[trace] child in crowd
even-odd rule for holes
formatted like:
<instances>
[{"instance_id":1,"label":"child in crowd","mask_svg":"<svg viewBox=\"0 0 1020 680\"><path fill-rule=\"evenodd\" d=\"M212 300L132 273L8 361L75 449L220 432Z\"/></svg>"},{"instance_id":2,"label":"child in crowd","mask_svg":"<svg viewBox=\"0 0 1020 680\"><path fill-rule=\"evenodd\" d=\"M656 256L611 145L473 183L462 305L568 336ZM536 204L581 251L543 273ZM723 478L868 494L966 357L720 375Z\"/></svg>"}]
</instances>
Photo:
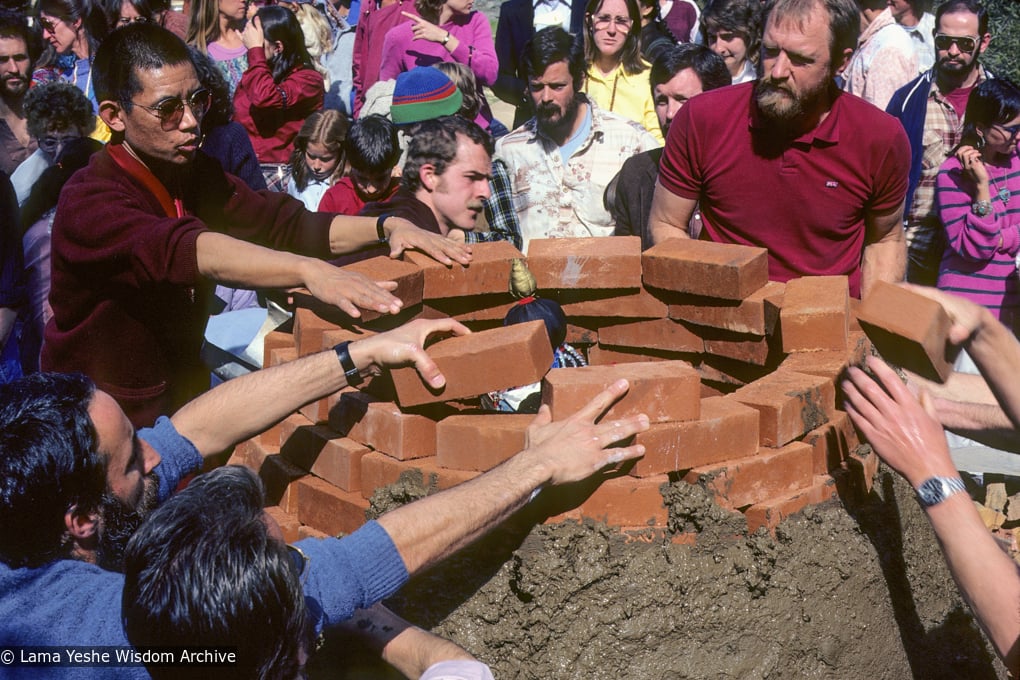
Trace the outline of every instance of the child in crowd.
<instances>
[{"instance_id":1,"label":"child in crowd","mask_svg":"<svg viewBox=\"0 0 1020 680\"><path fill-rule=\"evenodd\" d=\"M319 205L319 211L355 215L369 202L387 200L399 187L399 178L394 176L394 169L400 157L400 150L395 126L384 116L375 114L361 117L352 124L346 145L347 160L350 165L350 175L341 179L326 191Z\"/></svg>"},{"instance_id":2,"label":"child in crowd","mask_svg":"<svg viewBox=\"0 0 1020 680\"><path fill-rule=\"evenodd\" d=\"M324 194L343 174L346 165L344 147L349 125L346 116L338 110L322 110L309 115L295 139L290 161L291 181L287 189L288 194L302 201L308 210L316 211Z\"/></svg>"}]
</instances>

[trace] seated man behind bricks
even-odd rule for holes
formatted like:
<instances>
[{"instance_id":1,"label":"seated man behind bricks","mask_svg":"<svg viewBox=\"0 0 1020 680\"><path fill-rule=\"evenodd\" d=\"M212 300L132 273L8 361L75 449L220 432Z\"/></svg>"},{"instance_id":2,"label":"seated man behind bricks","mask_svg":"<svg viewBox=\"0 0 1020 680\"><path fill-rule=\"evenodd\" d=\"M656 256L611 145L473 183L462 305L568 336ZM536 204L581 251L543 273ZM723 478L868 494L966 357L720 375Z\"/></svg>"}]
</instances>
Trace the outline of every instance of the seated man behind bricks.
<instances>
[{"instance_id":1,"label":"seated man behind bricks","mask_svg":"<svg viewBox=\"0 0 1020 680\"><path fill-rule=\"evenodd\" d=\"M725 63L721 57L702 45L689 43L673 47L661 54L652 65L649 78L657 116L664 138L668 133L669 127L675 115L690 99L704 92L730 85L731 77ZM625 161L621 170L606 189L605 202L615 221L615 235L641 235L643 249L653 245L647 226L663 148L656 148L636 155Z\"/></svg>"},{"instance_id":2,"label":"seated man behind bricks","mask_svg":"<svg viewBox=\"0 0 1020 680\"><path fill-rule=\"evenodd\" d=\"M446 263L470 260L466 247L425 231L402 219L378 220L310 213L288 197L253 191L198 150L201 118L209 105L209 93L200 84L184 43L170 32L150 24L135 24L112 33L97 50L93 68L100 115L113 132L113 141L63 188L53 228L51 298L54 316L46 329L41 365L46 370L83 371L120 402L135 424L151 424L160 413L172 411L208 386L208 372L198 359L213 281L245 288L306 286L318 298L357 316L357 306L395 313L402 304L388 292L394 284L380 284L340 270L316 258L350 252L387 238L393 254L417 246ZM290 249L303 255L273 251L265 246Z\"/></svg>"},{"instance_id":3,"label":"seated man behind bricks","mask_svg":"<svg viewBox=\"0 0 1020 680\"><path fill-rule=\"evenodd\" d=\"M428 384L440 388L445 381L422 348L427 338L437 332L467 333L467 328L448 320L416 321L400 328L237 379L216 387L149 429L135 431L116 402L83 377L41 373L0 388L0 594L0 645L128 645L119 615L124 576L100 567L119 568L124 545L148 512L171 493L205 459L259 433L302 406L391 366L414 364ZM548 409L537 417L529 433L529 447L499 467L464 484L389 513L342 539L301 541L300 548L311 558L304 579L305 595L317 601L315 629L348 619L357 608L367 607L396 591L409 577L476 539L526 503L537 488L583 479L605 466L641 456L642 445L606 449L649 427L645 416L593 423L628 387L621 379L571 418L551 424ZM101 677L148 678L141 667L101 668ZM6 668L9 677L35 678L38 668Z\"/></svg>"},{"instance_id":4,"label":"seated man behind bricks","mask_svg":"<svg viewBox=\"0 0 1020 680\"><path fill-rule=\"evenodd\" d=\"M768 248L770 278L781 281L808 275L848 275L852 295L861 296L875 280L901 281L905 267L905 247L901 222L909 164L909 146L901 125L876 107L836 88L833 79L844 71L861 29L855 0L776 0L768 17L763 38L762 75L758 81L724 88L699 96L685 106L673 121L663 153L649 223L655 244L670 238L689 238L689 220L697 205L702 213L702 239Z\"/></svg>"},{"instance_id":5,"label":"seated man behind bricks","mask_svg":"<svg viewBox=\"0 0 1020 680\"><path fill-rule=\"evenodd\" d=\"M605 188L619 170L624 161L633 155L659 146L655 139L637 123L600 109L581 92L585 70L581 43L558 26L538 30L524 55L529 81L529 94L535 106L535 116L524 125L496 142L496 156L506 164L513 190L512 205L518 216L525 250L532 238L606 236L613 235L614 220L603 204Z\"/></svg>"}]
</instances>

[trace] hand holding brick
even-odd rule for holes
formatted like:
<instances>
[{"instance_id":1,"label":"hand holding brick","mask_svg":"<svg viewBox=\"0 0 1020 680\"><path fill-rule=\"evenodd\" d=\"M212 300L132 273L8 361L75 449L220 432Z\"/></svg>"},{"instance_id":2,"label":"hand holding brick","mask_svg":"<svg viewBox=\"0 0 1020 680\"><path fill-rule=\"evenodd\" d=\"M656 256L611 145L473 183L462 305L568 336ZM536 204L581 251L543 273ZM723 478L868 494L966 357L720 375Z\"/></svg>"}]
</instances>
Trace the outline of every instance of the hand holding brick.
<instances>
[{"instance_id":1,"label":"hand holding brick","mask_svg":"<svg viewBox=\"0 0 1020 680\"><path fill-rule=\"evenodd\" d=\"M456 335L467 335L471 331L458 322L451 319L439 319L437 320L416 320L391 331L369 337L351 344L349 350L353 362L362 374L378 375L384 367L389 368L412 365L426 382L434 388L441 388L447 381L436 364L425 352L423 348L426 341L431 335L438 333L452 333Z\"/></svg>"}]
</instances>

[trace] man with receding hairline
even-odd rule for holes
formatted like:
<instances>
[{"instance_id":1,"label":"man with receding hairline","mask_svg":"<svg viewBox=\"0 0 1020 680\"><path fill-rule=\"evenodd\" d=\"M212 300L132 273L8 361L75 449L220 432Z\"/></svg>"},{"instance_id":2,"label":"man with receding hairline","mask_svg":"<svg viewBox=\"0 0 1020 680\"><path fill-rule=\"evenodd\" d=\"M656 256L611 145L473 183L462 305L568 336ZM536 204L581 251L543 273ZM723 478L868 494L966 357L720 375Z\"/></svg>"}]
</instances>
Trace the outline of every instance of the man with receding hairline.
<instances>
[{"instance_id":1,"label":"man with receding hairline","mask_svg":"<svg viewBox=\"0 0 1020 680\"><path fill-rule=\"evenodd\" d=\"M690 238L687 224L697 204L702 214L702 239L768 248L770 278L781 281L808 275L848 275L851 294L860 296L877 280L902 280L906 256L901 223L909 154L906 137L894 119L866 102L837 90L833 79L844 71L861 29L855 0L776 0L768 18L763 39L760 80L703 94L689 102L673 121L664 151L648 224L655 244L670 238Z\"/></svg>"}]
</instances>

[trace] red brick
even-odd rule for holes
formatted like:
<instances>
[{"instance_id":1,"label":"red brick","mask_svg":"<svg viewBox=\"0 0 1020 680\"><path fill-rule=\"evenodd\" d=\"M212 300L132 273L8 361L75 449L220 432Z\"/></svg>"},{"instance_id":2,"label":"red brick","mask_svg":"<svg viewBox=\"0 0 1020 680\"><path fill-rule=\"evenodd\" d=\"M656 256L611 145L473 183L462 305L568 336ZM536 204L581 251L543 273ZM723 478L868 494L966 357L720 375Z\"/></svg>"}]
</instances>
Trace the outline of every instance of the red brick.
<instances>
[{"instance_id":1,"label":"red brick","mask_svg":"<svg viewBox=\"0 0 1020 680\"><path fill-rule=\"evenodd\" d=\"M781 312L783 351L788 352L827 350L844 350L847 346L850 314L848 280L846 276L809 276L788 281Z\"/></svg>"},{"instance_id":2,"label":"red brick","mask_svg":"<svg viewBox=\"0 0 1020 680\"><path fill-rule=\"evenodd\" d=\"M645 251L642 256L643 280L645 285L665 290L733 300L743 300L764 286L768 280L767 250L761 248L689 239L670 239Z\"/></svg>"},{"instance_id":3,"label":"red brick","mask_svg":"<svg viewBox=\"0 0 1020 680\"><path fill-rule=\"evenodd\" d=\"M782 354L779 341L777 336L760 336L736 333L724 330L709 328L700 328L691 326L691 330L703 338L704 346L704 352L708 355L720 357L758 366L774 365L778 363Z\"/></svg>"},{"instance_id":4,"label":"red brick","mask_svg":"<svg viewBox=\"0 0 1020 680\"><path fill-rule=\"evenodd\" d=\"M295 348L295 340L292 334L279 331L273 331L265 335L263 342L263 368L270 366L270 358L273 350L283 348Z\"/></svg>"},{"instance_id":5,"label":"red brick","mask_svg":"<svg viewBox=\"0 0 1020 680\"><path fill-rule=\"evenodd\" d=\"M852 452L846 461L846 468L848 472L850 489L860 499L865 498L871 492L880 461L877 455L869 448L860 448Z\"/></svg>"},{"instance_id":6,"label":"red brick","mask_svg":"<svg viewBox=\"0 0 1020 680\"><path fill-rule=\"evenodd\" d=\"M761 449L756 455L719 464L704 466L693 469L684 477L691 484L698 484L710 491L720 506L732 509L751 505L808 488L812 483L812 448L801 442L795 442L778 449Z\"/></svg>"},{"instance_id":7,"label":"red brick","mask_svg":"<svg viewBox=\"0 0 1020 680\"><path fill-rule=\"evenodd\" d=\"M343 394L339 403L330 413L330 427L352 439L401 460L434 456L436 452L436 421L420 414L404 413L392 402L375 401L373 397L362 393Z\"/></svg>"},{"instance_id":8,"label":"red brick","mask_svg":"<svg viewBox=\"0 0 1020 680\"><path fill-rule=\"evenodd\" d=\"M785 371L777 371L751 384L740 388L728 397L757 409L761 414L759 431L762 445L774 447L782 446L827 422L830 414L835 413L835 388L832 382L824 378Z\"/></svg>"},{"instance_id":9,"label":"red brick","mask_svg":"<svg viewBox=\"0 0 1020 680\"><path fill-rule=\"evenodd\" d=\"M288 432L291 432L298 427L312 424L310 420L302 414L295 413L290 415L264 432L260 436L260 443L264 447L278 451L281 445L283 431L286 426Z\"/></svg>"},{"instance_id":10,"label":"red brick","mask_svg":"<svg viewBox=\"0 0 1020 680\"><path fill-rule=\"evenodd\" d=\"M402 472L417 469L423 474L425 484L429 489L442 490L447 489L476 477L478 472L443 468L438 463L436 457L418 459L407 461L400 461L379 452L372 452L362 457L362 496L367 499L371 497L374 490L395 483Z\"/></svg>"},{"instance_id":11,"label":"red brick","mask_svg":"<svg viewBox=\"0 0 1020 680\"><path fill-rule=\"evenodd\" d=\"M296 501L294 497L294 483L306 475L305 471L290 463L277 453L266 456L258 472L259 476L264 484L267 504L278 505L286 511L291 513L296 512Z\"/></svg>"},{"instance_id":12,"label":"red brick","mask_svg":"<svg viewBox=\"0 0 1020 680\"><path fill-rule=\"evenodd\" d=\"M450 317L463 323L475 321L502 321L508 311L516 302L507 290L498 293L484 294L460 297L432 300L425 307L425 313L430 318L441 318Z\"/></svg>"},{"instance_id":13,"label":"red brick","mask_svg":"<svg viewBox=\"0 0 1020 680\"><path fill-rule=\"evenodd\" d=\"M428 354L436 363L448 382L443 388L435 390L426 385L414 367L399 368L390 371L398 402L403 407L475 396L494 390L525 385L539 381L552 365L552 349L543 321L533 321L442 340L428 347Z\"/></svg>"},{"instance_id":14,"label":"red brick","mask_svg":"<svg viewBox=\"0 0 1020 680\"><path fill-rule=\"evenodd\" d=\"M935 301L899 286L884 282L877 282L858 310L858 321L881 356L891 363L919 374L926 378L943 382L952 371L952 363L946 358L947 336L951 322L945 310Z\"/></svg>"},{"instance_id":15,"label":"red brick","mask_svg":"<svg viewBox=\"0 0 1020 680\"><path fill-rule=\"evenodd\" d=\"M536 280L539 291L559 289L614 289L639 288L641 284L641 242L639 236L620 236L615 237L561 238L532 239L528 245L527 264Z\"/></svg>"},{"instance_id":16,"label":"red brick","mask_svg":"<svg viewBox=\"0 0 1020 680\"><path fill-rule=\"evenodd\" d=\"M668 314L670 318L692 323L697 325L762 336L772 334L778 321L785 288L785 283L770 281L743 300L725 301L701 296L681 295L670 301Z\"/></svg>"},{"instance_id":17,"label":"red brick","mask_svg":"<svg viewBox=\"0 0 1020 680\"><path fill-rule=\"evenodd\" d=\"M307 538L320 539L329 538L330 536L324 532L320 531L317 529L304 525L300 525L298 530L299 540Z\"/></svg>"},{"instance_id":18,"label":"red brick","mask_svg":"<svg viewBox=\"0 0 1020 680\"><path fill-rule=\"evenodd\" d=\"M477 471L487 471L524 449L527 429L534 417L527 414L476 414L451 416L439 422L436 429L437 449L437 464L444 468Z\"/></svg>"},{"instance_id":19,"label":"red brick","mask_svg":"<svg viewBox=\"0 0 1020 680\"><path fill-rule=\"evenodd\" d=\"M861 444L856 431L845 412L837 410L831 418L830 422L806 434L801 441L813 447L813 469L815 474L825 474L840 467L844 462L857 448Z\"/></svg>"},{"instance_id":20,"label":"red brick","mask_svg":"<svg viewBox=\"0 0 1020 680\"><path fill-rule=\"evenodd\" d=\"M745 512L748 524L748 533L753 533L763 526L771 531L784 519L810 505L816 505L834 498L837 493L836 483L834 479L827 475L814 476L812 485L806 489L780 498L775 498L750 506Z\"/></svg>"},{"instance_id":21,"label":"red brick","mask_svg":"<svg viewBox=\"0 0 1020 680\"><path fill-rule=\"evenodd\" d=\"M278 452L278 446L267 449L261 441L261 436L255 436L236 445L232 454L226 464L229 465L241 465L247 467L257 473L261 467L264 461L267 456Z\"/></svg>"},{"instance_id":22,"label":"red brick","mask_svg":"<svg viewBox=\"0 0 1020 680\"><path fill-rule=\"evenodd\" d=\"M727 358L710 355L705 355L697 368L703 381L710 381L719 385L741 387L755 381L772 372L772 368L768 366L759 366Z\"/></svg>"},{"instance_id":23,"label":"red brick","mask_svg":"<svg viewBox=\"0 0 1020 680\"><path fill-rule=\"evenodd\" d=\"M558 301L569 319L576 322L578 318L589 318L596 319L601 323L607 318L626 318L633 319L666 318L668 309L667 305L643 288L636 293L628 289L608 291L601 290L589 291L567 290L554 293L548 292L549 296Z\"/></svg>"},{"instance_id":24,"label":"red brick","mask_svg":"<svg viewBox=\"0 0 1020 680\"><path fill-rule=\"evenodd\" d=\"M340 329L336 324L325 321L308 308L297 307L294 314L294 338L298 356L304 356L321 351L323 332Z\"/></svg>"},{"instance_id":25,"label":"red brick","mask_svg":"<svg viewBox=\"0 0 1020 680\"><path fill-rule=\"evenodd\" d=\"M670 351L697 353L703 352L703 340L683 325L670 319L664 318L603 327L599 331L599 341L601 346L656 349Z\"/></svg>"},{"instance_id":26,"label":"red brick","mask_svg":"<svg viewBox=\"0 0 1020 680\"><path fill-rule=\"evenodd\" d=\"M374 281L392 281L397 283L397 288L391 293L403 302L403 308L408 309L423 301L424 273L420 267L412 262L399 260L384 256L380 256L342 266L343 271L359 273ZM368 322L385 315L372 309L361 309L361 322Z\"/></svg>"},{"instance_id":27,"label":"red brick","mask_svg":"<svg viewBox=\"0 0 1020 680\"><path fill-rule=\"evenodd\" d=\"M623 348L613 349L597 346L588 347L587 354L589 365L596 366L602 366L643 362L657 362L675 360L685 360L698 356L685 353L661 352L657 350Z\"/></svg>"},{"instance_id":28,"label":"red brick","mask_svg":"<svg viewBox=\"0 0 1020 680\"><path fill-rule=\"evenodd\" d=\"M298 357L298 350L293 347L281 347L270 350L268 366L276 366L296 360Z\"/></svg>"},{"instance_id":29,"label":"red brick","mask_svg":"<svg viewBox=\"0 0 1020 680\"><path fill-rule=\"evenodd\" d=\"M644 457L636 461L629 474L636 477L643 477L687 469L753 455L758 451L758 430L759 414L757 410L731 400L720 397L710 397L701 400L701 415L697 421L653 425L646 431L636 436L635 443L644 445L646 449Z\"/></svg>"},{"instance_id":30,"label":"red brick","mask_svg":"<svg viewBox=\"0 0 1020 680\"><path fill-rule=\"evenodd\" d=\"M565 342L572 345L593 345L598 343L598 332L597 328L590 328L585 326L567 323Z\"/></svg>"},{"instance_id":31,"label":"red brick","mask_svg":"<svg viewBox=\"0 0 1020 680\"><path fill-rule=\"evenodd\" d=\"M670 481L665 474L641 479L626 476L604 480L580 506L580 511L583 516L615 526L648 526L663 527L667 525L668 512L663 502L661 486Z\"/></svg>"},{"instance_id":32,"label":"red brick","mask_svg":"<svg viewBox=\"0 0 1020 680\"><path fill-rule=\"evenodd\" d=\"M542 381L542 403L549 406L553 420L565 419L582 408L601 391L620 378L626 378L630 384L629 391L606 412L604 419L616 419L644 413L652 423L696 420L700 413L700 382L698 374L689 363L681 361L621 364L616 366L595 366L552 369Z\"/></svg>"},{"instance_id":33,"label":"red brick","mask_svg":"<svg viewBox=\"0 0 1020 680\"><path fill-rule=\"evenodd\" d=\"M332 536L350 533L354 531L365 523L365 514L369 507L369 503L361 494L343 491L323 480L313 477L307 477L297 481L298 495L297 517L302 523Z\"/></svg>"},{"instance_id":34,"label":"red brick","mask_svg":"<svg viewBox=\"0 0 1020 680\"><path fill-rule=\"evenodd\" d=\"M267 515L276 521L283 535L283 540L287 543L293 543L300 539L300 523L295 515L286 512L278 506L267 506L264 510Z\"/></svg>"},{"instance_id":35,"label":"red brick","mask_svg":"<svg viewBox=\"0 0 1020 680\"><path fill-rule=\"evenodd\" d=\"M346 491L359 491L361 483L360 474L360 458L370 451L367 447L326 427L320 426L311 426L299 429L290 437L281 449L281 453L288 461Z\"/></svg>"},{"instance_id":36,"label":"red brick","mask_svg":"<svg viewBox=\"0 0 1020 680\"><path fill-rule=\"evenodd\" d=\"M405 251L404 258L422 268L424 275L423 301L488 293L499 293L508 291L511 261L516 258L524 258L523 254L510 243L503 241L488 242L472 244L472 263L466 267L455 263L449 268L423 253L415 251Z\"/></svg>"}]
</instances>

